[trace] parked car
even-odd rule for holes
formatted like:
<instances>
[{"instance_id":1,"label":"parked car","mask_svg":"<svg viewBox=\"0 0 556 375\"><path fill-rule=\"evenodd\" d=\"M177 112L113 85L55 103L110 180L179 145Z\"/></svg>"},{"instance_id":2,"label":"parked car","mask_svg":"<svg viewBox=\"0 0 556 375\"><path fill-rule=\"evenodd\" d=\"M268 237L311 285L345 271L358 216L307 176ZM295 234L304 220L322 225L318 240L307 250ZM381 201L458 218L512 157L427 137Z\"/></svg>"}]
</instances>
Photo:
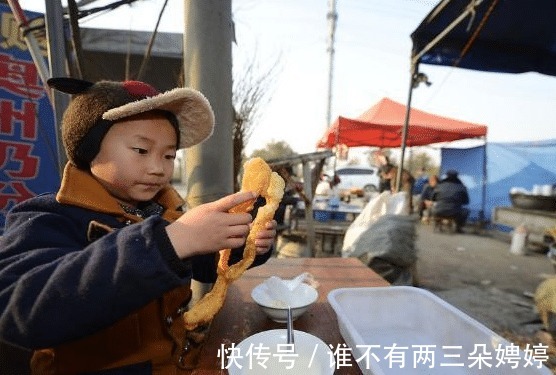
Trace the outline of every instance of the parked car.
<instances>
[{"instance_id":1,"label":"parked car","mask_svg":"<svg viewBox=\"0 0 556 375\"><path fill-rule=\"evenodd\" d=\"M378 191L380 180L378 168L374 167L358 166L348 166L344 167L336 168L336 174L340 177L340 182L337 187L340 192L344 194L348 193L363 197L364 194Z\"/></svg>"}]
</instances>

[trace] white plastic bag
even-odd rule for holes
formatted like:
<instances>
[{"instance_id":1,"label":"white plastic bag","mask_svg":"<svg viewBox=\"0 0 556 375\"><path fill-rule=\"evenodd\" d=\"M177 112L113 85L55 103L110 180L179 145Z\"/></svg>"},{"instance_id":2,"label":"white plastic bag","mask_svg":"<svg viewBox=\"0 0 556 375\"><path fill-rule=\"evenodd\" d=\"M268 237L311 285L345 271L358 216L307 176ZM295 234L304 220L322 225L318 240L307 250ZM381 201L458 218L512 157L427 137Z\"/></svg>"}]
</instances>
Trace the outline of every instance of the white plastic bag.
<instances>
[{"instance_id":1,"label":"white plastic bag","mask_svg":"<svg viewBox=\"0 0 556 375\"><path fill-rule=\"evenodd\" d=\"M388 214L397 215L406 215L409 213L408 206L407 192L392 193L387 190L369 201L362 211L347 229L344 238L342 250L342 257L358 257L369 250L363 246L357 246L356 242L361 236L365 232L381 217Z\"/></svg>"}]
</instances>

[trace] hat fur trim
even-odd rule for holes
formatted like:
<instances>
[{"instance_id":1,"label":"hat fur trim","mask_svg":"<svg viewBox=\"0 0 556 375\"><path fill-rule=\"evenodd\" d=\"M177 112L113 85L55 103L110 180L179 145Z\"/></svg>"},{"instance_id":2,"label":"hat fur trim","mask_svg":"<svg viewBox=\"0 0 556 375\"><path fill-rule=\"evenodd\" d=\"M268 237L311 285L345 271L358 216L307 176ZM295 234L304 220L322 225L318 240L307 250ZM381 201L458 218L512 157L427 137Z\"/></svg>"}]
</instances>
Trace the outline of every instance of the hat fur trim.
<instances>
[{"instance_id":1,"label":"hat fur trim","mask_svg":"<svg viewBox=\"0 0 556 375\"><path fill-rule=\"evenodd\" d=\"M154 110L167 110L175 115L179 125L180 135L180 148L185 148L193 146L202 142L212 135L215 122L215 117L209 102L203 94L193 89L187 88L177 88L158 95L136 101L114 108L108 110L103 114L102 118L106 120L115 121L123 119L127 117Z\"/></svg>"}]
</instances>

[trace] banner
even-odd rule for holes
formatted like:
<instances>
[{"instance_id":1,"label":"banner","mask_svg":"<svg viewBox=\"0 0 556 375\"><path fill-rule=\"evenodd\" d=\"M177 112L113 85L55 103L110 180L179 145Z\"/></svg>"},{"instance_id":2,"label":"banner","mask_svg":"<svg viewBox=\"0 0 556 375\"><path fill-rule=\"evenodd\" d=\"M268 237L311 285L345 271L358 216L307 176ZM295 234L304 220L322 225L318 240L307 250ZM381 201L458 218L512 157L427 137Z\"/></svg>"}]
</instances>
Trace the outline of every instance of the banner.
<instances>
[{"instance_id":1,"label":"banner","mask_svg":"<svg viewBox=\"0 0 556 375\"><path fill-rule=\"evenodd\" d=\"M25 42L20 35L17 23L8 5L0 4L0 235L3 231L7 212L16 204L41 193L57 191L60 183L57 152L55 125L53 110ZM43 16L33 12L26 12L27 19ZM46 57L46 49L42 52Z\"/></svg>"}]
</instances>

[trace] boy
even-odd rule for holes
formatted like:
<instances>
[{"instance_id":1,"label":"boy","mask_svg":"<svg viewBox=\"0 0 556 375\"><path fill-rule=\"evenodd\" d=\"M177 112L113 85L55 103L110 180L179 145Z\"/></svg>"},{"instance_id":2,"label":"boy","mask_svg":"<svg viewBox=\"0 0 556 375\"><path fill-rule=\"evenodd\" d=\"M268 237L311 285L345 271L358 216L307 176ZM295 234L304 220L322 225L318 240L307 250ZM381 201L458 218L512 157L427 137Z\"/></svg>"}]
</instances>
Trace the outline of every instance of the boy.
<instances>
[{"instance_id":1,"label":"boy","mask_svg":"<svg viewBox=\"0 0 556 375\"><path fill-rule=\"evenodd\" d=\"M216 201L198 206L184 213L181 208L185 203L170 184L177 149L192 146L203 141L213 133L214 115L208 102L199 92L186 88L180 88L161 94L145 83L134 81L120 82L104 81L93 83L67 78L55 78L48 81L49 86L74 96L62 119L62 137L69 161L65 168L60 190L56 193L38 196L16 206L7 216L5 232L0 244L0 339L13 345L34 350L31 365L34 374L179 374L190 347L194 344L180 325L183 320L178 318L183 312L191 296L189 285L194 272L211 275L215 269L194 270L196 266L209 267L215 263L206 262L206 257L214 258L218 249L243 247L252 219L250 214L230 214L227 210L240 203L255 198L254 193L244 192L233 194ZM258 236L256 265L266 261L275 235L276 222L272 221Z\"/></svg>"}]
</instances>

